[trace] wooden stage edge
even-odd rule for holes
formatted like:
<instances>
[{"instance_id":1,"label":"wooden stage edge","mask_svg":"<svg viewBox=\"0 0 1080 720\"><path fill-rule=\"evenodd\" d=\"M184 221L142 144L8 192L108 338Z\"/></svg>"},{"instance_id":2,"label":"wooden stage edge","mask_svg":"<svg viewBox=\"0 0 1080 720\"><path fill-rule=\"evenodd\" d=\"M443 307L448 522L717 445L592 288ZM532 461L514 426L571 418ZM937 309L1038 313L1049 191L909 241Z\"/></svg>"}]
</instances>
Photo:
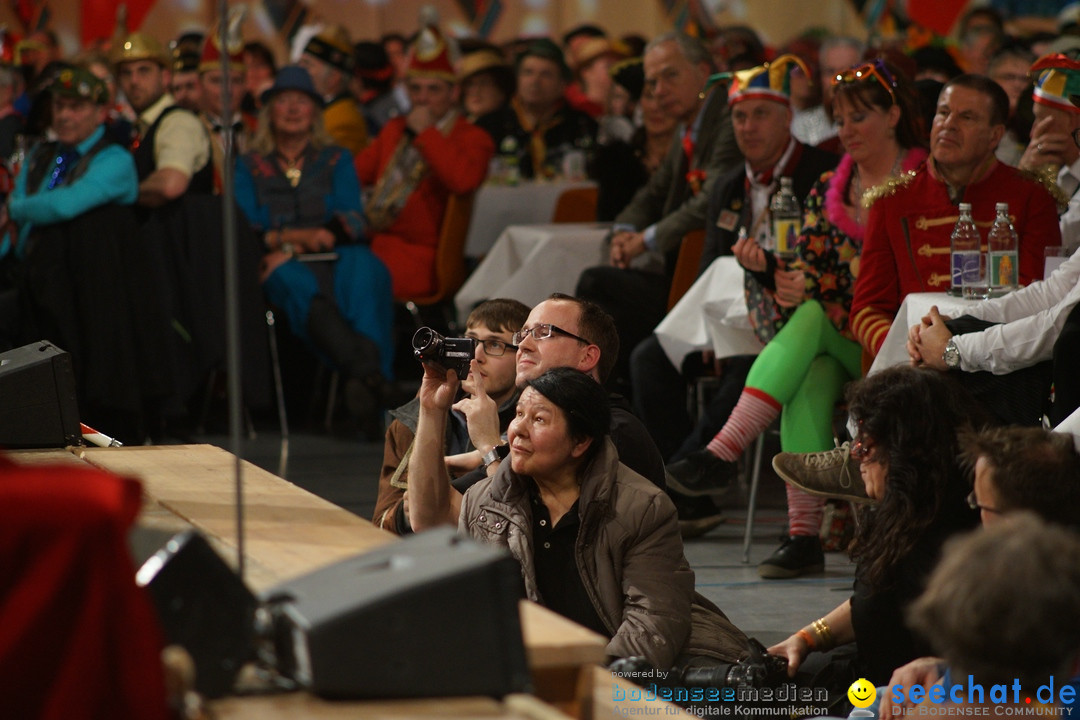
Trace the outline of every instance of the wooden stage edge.
<instances>
[{"instance_id":1,"label":"wooden stage edge","mask_svg":"<svg viewBox=\"0 0 1080 720\"><path fill-rule=\"evenodd\" d=\"M614 700L616 686L635 687L599 667L605 660L606 639L532 602L521 601L523 636L536 696L513 696L497 701L487 698L462 698L376 702L326 702L304 693L262 697L233 697L213 703L218 717L234 720L310 717L420 718L433 717L517 718L544 720L570 717L595 718L624 715L630 702ZM191 527L201 532L227 561L236 566L237 554L234 470L237 464L232 453L211 445L76 447L65 449L11 451L8 456L18 463L86 463L143 482L144 504L138 524L175 533ZM245 507L245 582L256 592L357 554L397 541L396 537L352 513L244 460L240 463ZM665 716L692 717L674 706L654 700L646 705L663 708Z\"/></svg>"}]
</instances>

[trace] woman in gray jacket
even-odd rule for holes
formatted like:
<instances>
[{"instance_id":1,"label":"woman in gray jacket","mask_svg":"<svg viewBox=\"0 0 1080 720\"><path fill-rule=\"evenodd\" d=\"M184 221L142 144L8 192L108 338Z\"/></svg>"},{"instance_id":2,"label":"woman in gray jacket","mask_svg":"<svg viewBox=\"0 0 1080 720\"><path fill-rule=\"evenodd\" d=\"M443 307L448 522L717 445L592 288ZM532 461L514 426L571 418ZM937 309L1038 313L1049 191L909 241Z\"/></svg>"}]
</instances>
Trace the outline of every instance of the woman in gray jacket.
<instances>
[{"instance_id":1,"label":"woman in gray jacket","mask_svg":"<svg viewBox=\"0 0 1080 720\"><path fill-rule=\"evenodd\" d=\"M526 596L609 638L608 655L612 658L641 657L664 669L692 660L735 662L746 654L747 638L713 605L694 591L694 575L685 559L674 506L661 489L620 463L607 434L610 420L606 394L599 383L577 370L556 368L527 383L508 431L508 458L491 477L459 496L450 486L440 450L447 413L458 384L456 377L427 364L420 394L420 415L410 467L409 514L415 530L456 522L464 533L484 542L505 546L520 563Z\"/></svg>"}]
</instances>

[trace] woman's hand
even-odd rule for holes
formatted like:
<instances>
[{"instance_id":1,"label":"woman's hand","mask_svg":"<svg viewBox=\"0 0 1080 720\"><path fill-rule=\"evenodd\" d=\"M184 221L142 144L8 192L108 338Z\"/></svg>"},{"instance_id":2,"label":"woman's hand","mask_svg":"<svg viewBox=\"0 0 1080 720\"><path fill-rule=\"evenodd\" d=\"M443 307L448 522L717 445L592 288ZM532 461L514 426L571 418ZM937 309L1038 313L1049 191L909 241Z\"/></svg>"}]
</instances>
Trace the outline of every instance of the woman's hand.
<instances>
[{"instance_id":1,"label":"woman's hand","mask_svg":"<svg viewBox=\"0 0 1080 720\"><path fill-rule=\"evenodd\" d=\"M799 666L810 652L809 647L805 640L797 634L793 634L784 641L768 648L767 652L772 655L786 658L788 662L788 676L793 678Z\"/></svg>"},{"instance_id":2,"label":"woman's hand","mask_svg":"<svg viewBox=\"0 0 1080 720\"><path fill-rule=\"evenodd\" d=\"M798 306L804 301L806 294L806 276L802 270L785 270L777 269L774 274L774 280L776 288L775 295L777 304L785 308Z\"/></svg>"},{"instance_id":3,"label":"woman's hand","mask_svg":"<svg viewBox=\"0 0 1080 720\"><path fill-rule=\"evenodd\" d=\"M764 272L767 268L765 252L754 239L747 237L738 240L733 247L733 253L739 263L743 268L752 272Z\"/></svg>"}]
</instances>

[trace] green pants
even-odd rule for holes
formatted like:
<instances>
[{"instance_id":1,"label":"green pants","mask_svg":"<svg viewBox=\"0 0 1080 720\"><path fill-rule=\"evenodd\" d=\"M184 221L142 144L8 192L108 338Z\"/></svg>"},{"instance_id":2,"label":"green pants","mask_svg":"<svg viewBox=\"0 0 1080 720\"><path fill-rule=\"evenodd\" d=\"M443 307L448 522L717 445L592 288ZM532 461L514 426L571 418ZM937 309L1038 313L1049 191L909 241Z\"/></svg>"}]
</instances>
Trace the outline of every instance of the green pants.
<instances>
[{"instance_id":1,"label":"green pants","mask_svg":"<svg viewBox=\"0 0 1080 720\"><path fill-rule=\"evenodd\" d=\"M843 337L828 318L819 302L810 299L799 307L777 335L765 347L751 368L745 385L766 393L784 406L781 417L781 444L783 451L801 453L827 450L833 447L832 417L835 403L843 397L844 384L861 376L861 345Z\"/></svg>"}]
</instances>

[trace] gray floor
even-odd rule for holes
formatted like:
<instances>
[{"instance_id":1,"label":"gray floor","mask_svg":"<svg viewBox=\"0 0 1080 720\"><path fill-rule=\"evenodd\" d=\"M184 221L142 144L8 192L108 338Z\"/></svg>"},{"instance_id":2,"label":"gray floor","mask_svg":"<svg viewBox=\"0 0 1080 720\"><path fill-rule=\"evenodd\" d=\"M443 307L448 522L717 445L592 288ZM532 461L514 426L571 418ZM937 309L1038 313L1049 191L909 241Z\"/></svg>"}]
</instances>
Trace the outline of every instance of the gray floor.
<instances>
[{"instance_id":1,"label":"gray floor","mask_svg":"<svg viewBox=\"0 0 1080 720\"><path fill-rule=\"evenodd\" d=\"M755 565L775 549L785 524L783 484L769 471L762 476L759 507L755 519L749 565L742 562L746 510L741 500L724 513L730 518L706 536L686 542L686 555L696 572L698 590L721 607L738 627L768 645L780 640L843 601L850 592L853 568L844 554L829 553L824 575L792 580L760 580ZM280 435L272 430L260 432L254 440L244 440L242 455L250 461L365 518L372 517L383 444L344 439L323 433L292 432L283 473L280 466ZM220 435L203 435L194 440L230 448L229 439Z\"/></svg>"}]
</instances>

